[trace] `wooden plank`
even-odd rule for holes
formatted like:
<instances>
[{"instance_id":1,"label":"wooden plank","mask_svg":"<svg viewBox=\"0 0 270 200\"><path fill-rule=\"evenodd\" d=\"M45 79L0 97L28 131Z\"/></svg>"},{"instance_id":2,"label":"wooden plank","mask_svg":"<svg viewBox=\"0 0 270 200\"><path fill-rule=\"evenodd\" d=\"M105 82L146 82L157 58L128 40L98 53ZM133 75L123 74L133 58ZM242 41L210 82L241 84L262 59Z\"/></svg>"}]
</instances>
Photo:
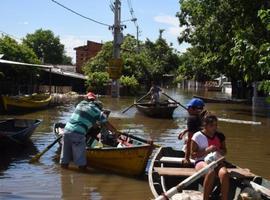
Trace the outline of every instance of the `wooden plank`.
<instances>
[{"instance_id":1,"label":"wooden plank","mask_svg":"<svg viewBox=\"0 0 270 200\"><path fill-rule=\"evenodd\" d=\"M163 168L159 167L155 167L154 170L161 176L190 176L197 172L196 171L195 168L177 168L169 167ZM228 172L229 172L231 177L246 178L252 178L256 176L256 175L249 171L250 170L239 168L227 168Z\"/></svg>"},{"instance_id":2,"label":"wooden plank","mask_svg":"<svg viewBox=\"0 0 270 200\"><path fill-rule=\"evenodd\" d=\"M163 200L171 198L172 196L181 191L189 185L193 183L195 181L202 177L209 172L214 170L219 164L220 163L226 158L222 157L216 161L213 162L201 169L191 176L188 177L184 180L175 186L170 189L162 195L161 195L155 199L158 200Z\"/></svg>"},{"instance_id":3,"label":"wooden plank","mask_svg":"<svg viewBox=\"0 0 270 200\"><path fill-rule=\"evenodd\" d=\"M183 192L182 193L178 193L173 196L172 195L172 200L182 200L186 199L191 200L202 200L203 198L203 193L199 191L189 190L183 190Z\"/></svg>"},{"instance_id":4,"label":"wooden plank","mask_svg":"<svg viewBox=\"0 0 270 200\"><path fill-rule=\"evenodd\" d=\"M231 177L244 178L252 178L256 176L256 175L251 172L249 171L251 170L240 168L227 168L228 172L229 172Z\"/></svg>"},{"instance_id":5,"label":"wooden plank","mask_svg":"<svg viewBox=\"0 0 270 200\"><path fill-rule=\"evenodd\" d=\"M161 176L190 176L194 174L195 172L196 174L196 172L195 168L175 168L169 167L163 168L159 167L155 167L154 170Z\"/></svg>"},{"instance_id":6,"label":"wooden plank","mask_svg":"<svg viewBox=\"0 0 270 200\"><path fill-rule=\"evenodd\" d=\"M270 189L267 188L256 183L252 181L250 181L250 183L254 190L258 191L267 196L268 197L270 197Z\"/></svg>"},{"instance_id":7,"label":"wooden plank","mask_svg":"<svg viewBox=\"0 0 270 200\"><path fill-rule=\"evenodd\" d=\"M245 124L254 125L261 125L262 123L261 122L251 121L240 120L234 119L220 118L217 119L220 121L231 123Z\"/></svg>"},{"instance_id":8,"label":"wooden plank","mask_svg":"<svg viewBox=\"0 0 270 200\"><path fill-rule=\"evenodd\" d=\"M182 161L186 158L174 157L163 157L159 160L163 163L174 163L172 164L182 163ZM195 160L191 159L190 160L193 165L195 162Z\"/></svg>"}]
</instances>

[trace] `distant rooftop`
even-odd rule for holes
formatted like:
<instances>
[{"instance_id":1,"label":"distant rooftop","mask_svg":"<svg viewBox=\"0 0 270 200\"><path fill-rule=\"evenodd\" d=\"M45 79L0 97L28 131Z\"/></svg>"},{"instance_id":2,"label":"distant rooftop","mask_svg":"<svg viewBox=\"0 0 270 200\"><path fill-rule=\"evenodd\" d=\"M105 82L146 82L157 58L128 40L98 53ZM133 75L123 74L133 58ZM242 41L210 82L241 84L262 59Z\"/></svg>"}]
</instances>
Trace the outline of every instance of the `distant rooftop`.
<instances>
[{"instance_id":1,"label":"distant rooftop","mask_svg":"<svg viewBox=\"0 0 270 200\"><path fill-rule=\"evenodd\" d=\"M8 60L0 59L0 64L12 65L23 66L35 67L40 68L40 69L48 72L51 71L51 73L57 74L70 77L75 78L86 80L87 78L88 77L82 74L78 73L75 72L75 66L69 65L43 65L26 63L13 61Z\"/></svg>"},{"instance_id":2,"label":"distant rooftop","mask_svg":"<svg viewBox=\"0 0 270 200\"><path fill-rule=\"evenodd\" d=\"M83 48L87 48L89 46L94 45L98 45L102 46L103 44L98 42L90 41L88 40L86 45L75 47L74 50L82 49Z\"/></svg>"}]
</instances>

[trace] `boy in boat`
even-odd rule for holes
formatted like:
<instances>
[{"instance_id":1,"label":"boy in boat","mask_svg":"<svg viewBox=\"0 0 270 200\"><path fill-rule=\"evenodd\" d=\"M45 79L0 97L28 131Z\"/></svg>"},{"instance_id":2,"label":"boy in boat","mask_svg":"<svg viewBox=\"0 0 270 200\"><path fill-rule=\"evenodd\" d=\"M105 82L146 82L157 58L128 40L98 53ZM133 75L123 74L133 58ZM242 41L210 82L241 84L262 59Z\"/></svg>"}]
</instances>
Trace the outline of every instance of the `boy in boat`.
<instances>
[{"instance_id":1,"label":"boy in boat","mask_svg":"<svg viewBox=\"0 0 270 200\"><path fill-rule=\"evenodd\" d=\"M85 100L81 101L76 107L74 112L64 128L63 141L61 152L60 163L63 168L67 168L72 157L75 164L81 169L86 169L86 135L89 129L93 127L97 122L101 123L103 127L105 127L109 130L114 133L119 133L107 120L107 118L102 111L102 102L96 101L96 97L94 93L89 92L85 97Z\"/></svg>"},{"instance_id":2,"label":"boy in boat","mask_svg":"<svg viewBox=\"0 0 270 200\"><path fill-rule=\"evenodd\" d=\"M191 156L195 161L195 167L197 171L205 167L209 161L216 160L220 157L225 155L227 150L226 151L225 137L223 134L217 131L217 122L218 120L216 116L209 114L204 118L203 123L203 130L197 132L192 136L191 147ZM204 200L208 200L211 193L212 192L215 179L217 177L219 178L221 185L221 194L222 200L228 200L229 184L229 175L227 170L223 163L214 170L215 171L210 172L205 176L203 185L204 187Z\"/></svg>"},{"instance_id":3,"label":"boy in boat","mask_svg":"<svg viewBox=\"0 0 270 200\"><path fill-rule=\"evenodd\" d=\"M163 91L162 90L159 86L156 85L154 81L152 81L152 86L147 94L150 94L151 96L151 102L152 104L156 104L156 106L159 102L160 97L159 92Z\"/></svg>"},{"instance_id":4,"label":"boy in boat","mask_svg":"<svg viewBox=\"0 0 270 200\"><path fill-rule=\"evenodd\" d=\"M191 143L191 139L194 133L202 129L202 119L205 112L206 111L202 112L204 108L205 104L204 103L201 99L196 98L192 98L188 103L187 106L187 110L189 115L187 121L187 129L180 133L178 137L179 140L183 139L184 135L188 132L187 139L185 142L184 148L185 154L185 160L182 162L185 164L190 164L190 153Z\"/></svg>"}]
</instances>

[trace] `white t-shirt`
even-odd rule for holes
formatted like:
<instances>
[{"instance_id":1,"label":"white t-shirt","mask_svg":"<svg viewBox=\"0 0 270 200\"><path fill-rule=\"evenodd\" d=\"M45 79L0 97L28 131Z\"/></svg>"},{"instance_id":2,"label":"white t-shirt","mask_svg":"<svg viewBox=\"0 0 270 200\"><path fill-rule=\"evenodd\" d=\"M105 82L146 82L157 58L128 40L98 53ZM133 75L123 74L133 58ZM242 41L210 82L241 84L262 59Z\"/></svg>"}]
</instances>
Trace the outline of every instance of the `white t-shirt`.
<instances>
[{"instance_id":1,"label":"white t-shirt","mask_svg":"<svg viewBox=\"0 0 270 200\"><path fill-rule=\"evenodd\" d=\"M205 150L208 146L208 141L206 136L200 131L197 132L192 136L192 140L198 145L199 151L201 151ZM204 160L205 156L198 158L195 159L195 161Z\"/></svg>"}]
</instances>

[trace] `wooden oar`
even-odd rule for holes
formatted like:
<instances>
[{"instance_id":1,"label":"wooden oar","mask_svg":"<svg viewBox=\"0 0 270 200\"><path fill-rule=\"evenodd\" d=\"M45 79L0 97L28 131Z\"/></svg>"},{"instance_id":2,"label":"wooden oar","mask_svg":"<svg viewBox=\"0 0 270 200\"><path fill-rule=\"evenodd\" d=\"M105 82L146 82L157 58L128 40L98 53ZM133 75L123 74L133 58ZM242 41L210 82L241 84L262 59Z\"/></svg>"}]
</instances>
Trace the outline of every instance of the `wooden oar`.
<instances>
[{"instance_id":1,"label":"wooden oar","mask_svg":"<svg viewBox=\"0 0 270 200\"><path fill-rule=\"evenodd\" d=\"M124 110L121 112L124 113L134 106L136 103L134 103L128 107ZM135 102L139 102L149 95L148 93L142 97L138 100Z\"/></svg>"},{"instance_id":2,"label":"wooden oar","mask_svg":"<svg viewBox=\"0 0 270 200\"><path fill-rule=\"evenodd\" d=\"M191 176L187 178L183 181L174 187L170 189L162 195L161 195L155 199L158 200L164 200L168 199L174 195L180 192L182 192L183 189L192 183L206 174L211 171L215 169L219 164L221 162L226 158L222 157L216 161L213 162L208 165L197 172Z\"/></svg>"},{"instance_id":3,"label":"wooden oar","mask_svg":"<svg viewBox=\"0 0 270 200\"><path fill-rule=\"evenodd\" d=\"M218 116L218 120L221 121L231 123L246 124L255 125L259 125L263 124L261 122L251 121L239 120L235 119L219 118ZM179 103L181 102L178 102L166 94L167 93L161 93L173 101L178 104L186 110L188 109L183 105Z\"/></svg>"},{"instance_id":4,"label":"wooden oar","mask_svg":"<svg viewBox=\"0 0 270 200\"><path fill-rule=\"evenodd\" d=\"M231 123L245 124L256 125L261 125L262 123L261 122L251 121L242 120L232 119L222 118L218 118L219 122L220 121Z\"/></svg>"},{"instance_id":5,"label":"wooden oar","mask_svg":"<svg viewBox=\"0 0 270 200\"><path fill-rule=\"evenodd\" d=\"M152 140L148 140L132 135L133 134L123 133L121 131L121 135L123 135L139 141L145 143L152 145L159 148L160 146L161 148L161 145L155 144L154 144Z\"/></svg>"},{"instance_id":6,"label":"wooden oar","mask_svg":"<svg viewBox=\"0 0 270 200\"><path fill-rule=\"evenodd\" d=\"M50 144L42 151L37 154L32 158L31 159L30 161L29 159L29 163L33 163L38 161L43 154L44 154L52 147L59 141L61 141L59 140L63 137L62 135L60 136Z\"/></svg>"},{"instance_id":7,"label":"wooden oar","mask_svg":"<svg viewBox=\"0 0 270 200\"><path fill-rule=\"evenodd\" d=\"M176 103L186 110L187 110L187 108L179 102L174 99L165 93L163 91L162 94Z\"/></svg>"}]
</instances>

